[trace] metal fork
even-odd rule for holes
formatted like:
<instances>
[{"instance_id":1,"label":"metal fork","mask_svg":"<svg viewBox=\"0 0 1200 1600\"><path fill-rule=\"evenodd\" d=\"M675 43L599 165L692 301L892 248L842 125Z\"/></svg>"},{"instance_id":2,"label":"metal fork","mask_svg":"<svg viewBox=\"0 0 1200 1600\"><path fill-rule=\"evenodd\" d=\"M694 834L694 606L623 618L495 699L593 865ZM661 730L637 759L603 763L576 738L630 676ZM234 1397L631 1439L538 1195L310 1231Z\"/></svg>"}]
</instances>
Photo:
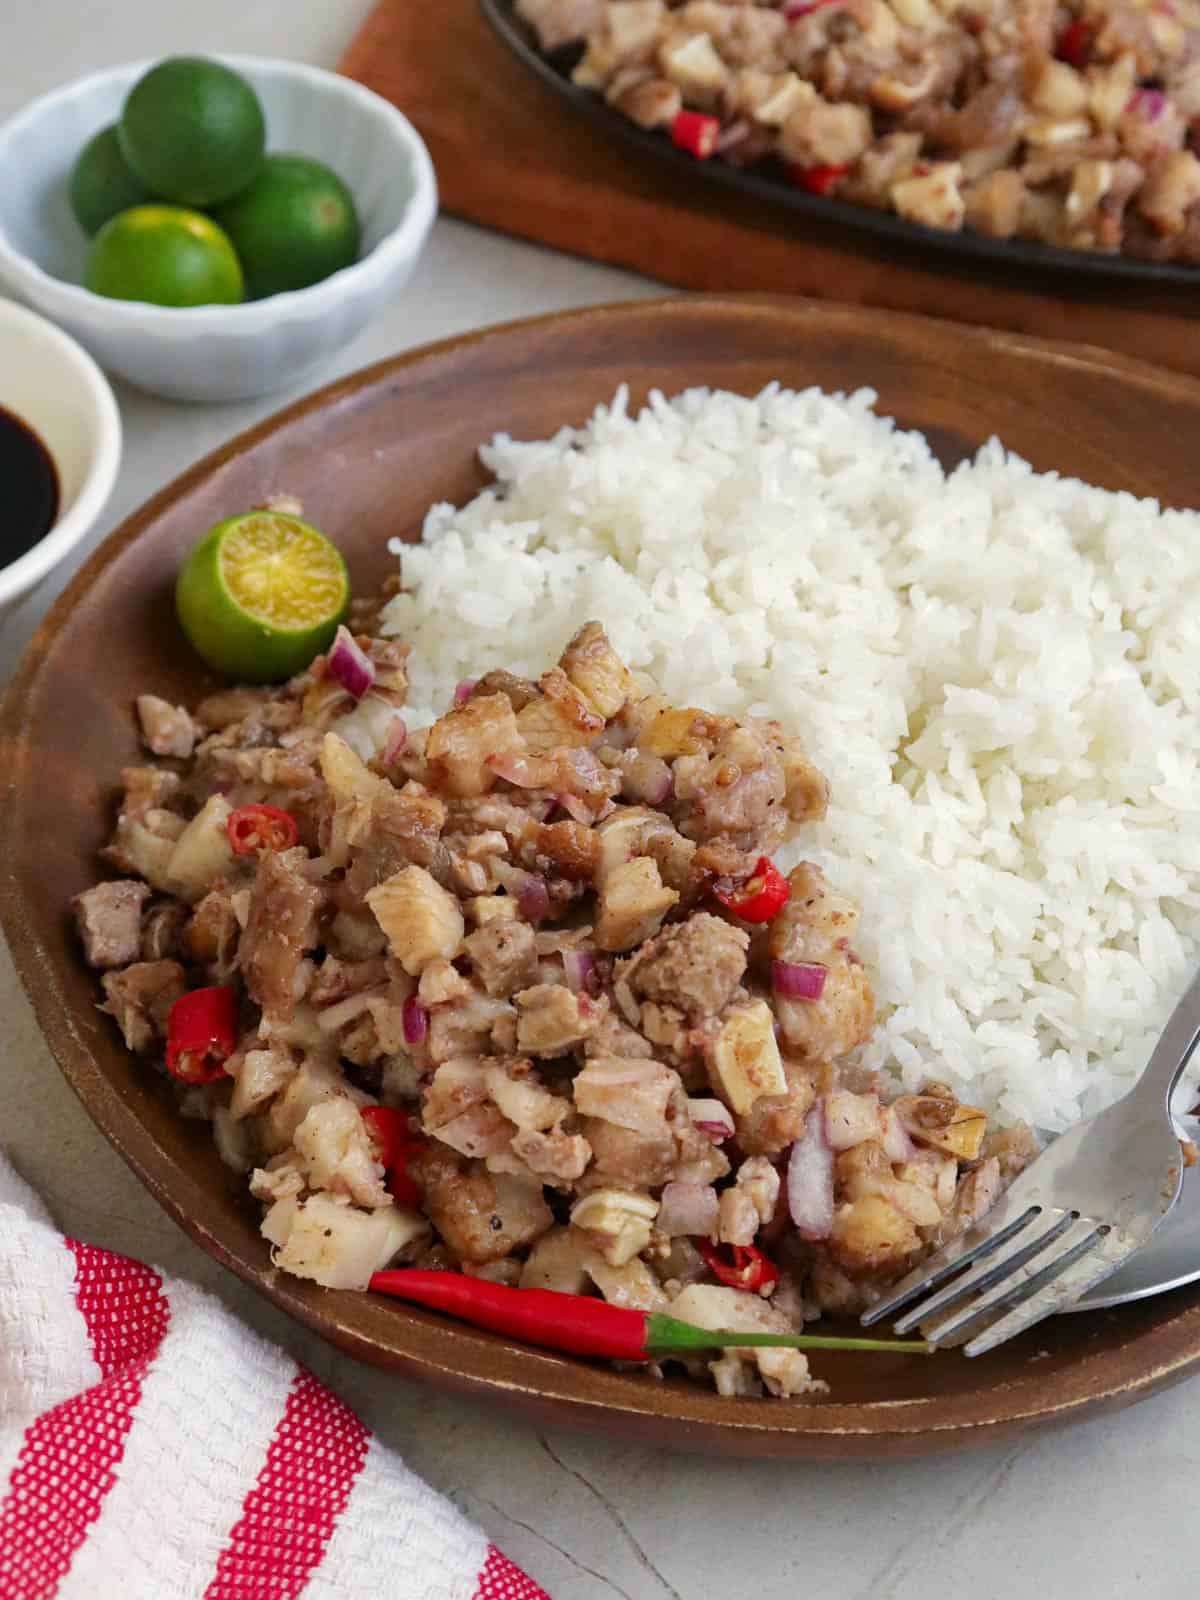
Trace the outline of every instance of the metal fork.
<instances>
[{"instance_id":1,"label":"metal fork","mask_svg":"<svg viewBox=\"0 0 1200 1600\"><path fill-rule=\"evenodd\" d=\"M1172 1015L1138 1084L1121 1100L1056 1140L1011 1186L978 1224L931 1256L862 1316L863 1325L873 1325L909 1305L894 1327L898 1335L918 1326L934 1346L964 1346L967 1357L981 1355L1069 1305L1114 1271L1145 1243L1177 1200L1182 1184L1183 1158L1170 1111L1171 1094L1200 1039L1200 977L1196 976Z\"/></svg>"}]
</instances>

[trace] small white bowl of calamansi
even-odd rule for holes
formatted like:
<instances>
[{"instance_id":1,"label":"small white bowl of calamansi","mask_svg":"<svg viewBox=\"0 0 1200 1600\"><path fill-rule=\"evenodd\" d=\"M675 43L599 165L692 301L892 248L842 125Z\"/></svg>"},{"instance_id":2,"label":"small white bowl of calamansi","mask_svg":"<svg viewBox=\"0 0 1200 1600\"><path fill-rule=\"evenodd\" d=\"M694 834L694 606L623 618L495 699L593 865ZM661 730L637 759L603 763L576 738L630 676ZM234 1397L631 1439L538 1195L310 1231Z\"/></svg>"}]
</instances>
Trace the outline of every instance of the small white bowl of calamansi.
<instances>
[{"instance_id":1,"label":"small white bowl of calamansi","mask_svg":"<svg viewBox=\"0 0 1200 1600\"><path fill-rule=\"evenodd\" d=\"M69 330L107 367L147 390L177 399L225 400L259 395L291 382L345 345L409 278L436 211L436 185L427 150L407 119L384 100L346 78L298 63L234 57L179 57L104 71L42 98L0 129L0 169L21 176L0 191L0 283Z\"/></svg>"}]
</instances>

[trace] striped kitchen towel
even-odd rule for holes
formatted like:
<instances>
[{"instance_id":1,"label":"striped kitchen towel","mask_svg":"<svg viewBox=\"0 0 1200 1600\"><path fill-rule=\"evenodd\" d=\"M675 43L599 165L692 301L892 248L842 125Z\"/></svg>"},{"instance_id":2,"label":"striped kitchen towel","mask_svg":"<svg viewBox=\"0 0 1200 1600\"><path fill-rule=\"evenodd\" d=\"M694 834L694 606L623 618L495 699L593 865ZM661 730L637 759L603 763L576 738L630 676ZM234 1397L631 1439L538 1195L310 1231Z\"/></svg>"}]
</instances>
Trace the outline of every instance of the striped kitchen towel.
<instances>
[{"instance_id":1,"label":"striped kitchen towel","mask_svg":"<svg viewBox=\"0 0 1200 1600\"><path fill-rule=\"evenodd\" d=\"M307 1372L243 1327L210 1296L135 1261L60 1235L35 1196L0 1156L0 1600L325 1600L549 1600L544 1591L488 1542L485 1535L378 1443L357 1417Z\"/></svg>"}]
</instances>

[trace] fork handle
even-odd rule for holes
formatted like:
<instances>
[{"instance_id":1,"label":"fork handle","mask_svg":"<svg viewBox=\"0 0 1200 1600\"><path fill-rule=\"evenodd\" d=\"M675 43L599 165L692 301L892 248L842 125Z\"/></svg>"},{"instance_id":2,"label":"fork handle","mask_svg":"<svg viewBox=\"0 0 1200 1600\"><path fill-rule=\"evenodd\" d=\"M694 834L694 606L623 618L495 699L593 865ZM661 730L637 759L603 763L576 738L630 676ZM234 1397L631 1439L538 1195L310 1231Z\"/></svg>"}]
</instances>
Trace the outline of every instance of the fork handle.
<instances>
[{"instance_id":1,"label":"fork handle","mask_svg":"<svg viewBox=\"0 0 1200 1600\"><path fill-rule=\"evenodd\" d=\"M1200 1042L1200 972L1198 972L1170 1017L1133 1092L1140 1097L1144 1095L1169 1104L1171 1095L1191 1056Z\"/></svg>"}]
</instances>

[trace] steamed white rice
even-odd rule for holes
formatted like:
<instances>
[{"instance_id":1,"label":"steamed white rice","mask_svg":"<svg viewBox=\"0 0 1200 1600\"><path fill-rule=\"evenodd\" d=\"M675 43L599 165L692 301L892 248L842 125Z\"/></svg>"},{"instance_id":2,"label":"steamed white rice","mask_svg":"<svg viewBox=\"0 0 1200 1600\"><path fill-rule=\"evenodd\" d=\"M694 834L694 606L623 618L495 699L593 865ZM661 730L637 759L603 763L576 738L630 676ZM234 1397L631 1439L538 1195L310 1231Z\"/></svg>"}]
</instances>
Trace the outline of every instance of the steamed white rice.
<instances>
[{"instance_id":1,"label":"steamed white rice","mask_svg":"<svg viewBox=\"0 0 1200 1600\"><path fill-rule=\"evenodd\" d=\"M623 392L584 428L531 444L500 437L480 452L497 483L464 508L434 507L421 546L402 548L405 591L388 605L387 630L410 641L414 726L440 714L459 679L498 666L537 676L586 618L602 620L621 654L679 701L734 714L770 714L801 734L833 785L829 817L778 852L782 865L813 858L864 907L860 949L876 980L881 1024L865 1058L910 1090L931 1074L1002 1116L1057 1130L1128 1088L1198 958L1200 909L1200 517L1034 471L995 442L948 476L921 437L873 413L874 394L791 393L772 387L754 399L697 389L629 416Z\"/></svg>"}]
</instances>

